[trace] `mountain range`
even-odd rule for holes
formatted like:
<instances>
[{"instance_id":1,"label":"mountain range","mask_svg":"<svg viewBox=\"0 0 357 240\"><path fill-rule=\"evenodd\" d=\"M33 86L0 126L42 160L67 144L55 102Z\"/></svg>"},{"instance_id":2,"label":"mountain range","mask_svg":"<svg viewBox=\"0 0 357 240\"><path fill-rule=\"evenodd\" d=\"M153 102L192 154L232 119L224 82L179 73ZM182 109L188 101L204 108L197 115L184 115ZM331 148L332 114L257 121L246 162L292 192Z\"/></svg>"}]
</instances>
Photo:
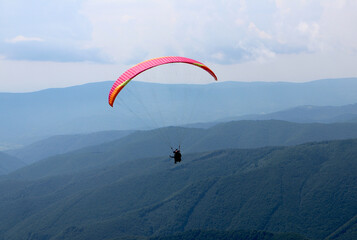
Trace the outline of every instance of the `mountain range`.
<instances>
[{"instance_id":1,"label":"mountain range","mask_svg":"<svg viewBox=\"0 0 357 240\"><path fill-rule=\"evenodd\" d=\"M246 83L242 82L221 82L204 85L162 84L139 82L133 81L120 95L112 109L107 102L108 93L113 82L101 82L65 88L44 90L36 92L24 93L0 93L0 112L2 112L0 130L0 144L2 149L28 144L41 139L55 135L87 133L109 130L134 130L156 128L164 126L211 122L226 118L237 118L244 115L253 114L270 113L304 105L325 106L339 106L357 103L357 97L355 91L357 87L357 78L347 78L345 79L329 79L303 83L265 82Z\"/></svg>"},{"instance_id":2,"label":"mountain range","mask_svg":"<svg viewBox=\"0 0 357 240\"><path fill-rule=\"evenodd\" d=\"M212 229L228 231L247 229L272 232L292 232L314 239L353 239L357 233L357 191L355 187L357 167L357 140L338 140L284 147L269 147L254 149L229 149L190 154L185 154L183 164L175 165L165 157L155 157L124 161L115 161L109 166L98 165L92 168L88 168L82 164L76 172L44 174L39 178L22 178L18 175L10 175L0 181L0 218L5 220L0 222L0 238L7 239L143 239L147 237L163 236L196 229L208 230ZM50 170L34 163L31 171L44 172ZM95 157L99 162L106 159L106 153L97 153ZM66 156L75 162L77 154ZM92 153L88 152L88 159L93 159Z\"/></svg>"},{"instance_id":3,"label":"mountain range","mask_svg":"<svg viewBox=\"0 0 357 240\"><path fill-rule=\"evenodd\" d=\"M357 122L357 104L347 104L349 105L337 106L315 106L309 105L292 108L285 110L272 113L264 114L247 115L237 118L225 119L221 121L236 120L269 120L271 119L289 121L291 122L308 123L318 122L323 123L348 122Z\"/></svg>"},{"instance_id":4,"label":"mountain range","mask_svg":"<svg viewBox=\"0 0 357 240\"><path fill-rule=\"evenodd\" d=\"M328 239L341 240L357 239L357 163L356 78L322 80L305 83L251 83L225 82L206 85L162 84L134 82L119 95L112 110L107 104L107 93L112 83L105 82L60 89L51 89L30 93L0 93L1 131L0 142L0 239L53 240L57 239L150 240L184 240L217 239L276 240ZM182 162L175 164L170 156L175 148L181 148Z\"/></svg>"},{"instance_id":5,"label":"mountain range","mask_svg":"<svg viewBox=\"0 0 357 240\"><path fill-rule=\"evenodd\" d=\"M47 138L43 140L37 141L24 147L17 149L5 151L8 154L16 157L23 160L27 165L42 159L50 156L57 155L76 150L82 148L86 147L93 146L107 142L124 137L133 132L131 131L123 131L115 130L113 131L108 131L85 134L63 135L58 135Z\"/></svg>"},{"instance_id":6,"label":"mountain range","mask_svg":"<svg viewBox=\"0 0 357 240\"><path fill-rule=\"evenodd\" d=\"M128 132L116 131L85 135L72 135L53 137L40 141L20 149L5 152L14 156L29 164L36 162L42 159L47 159L19 170L18 174L24 177L29 175L40 177L44 175L31 168L37 168L43 163L42 169L47 169L46 174L61 172L73 172L83 164L88 168L109 165L121 161L125 161L139 158L160 156L164 154L170 155L170 147L177 147L181 145L182 153L190 153L232 148L253 148L269 146L289 146L309 142L328 140L346 139L357 138L357 123L335 123L331 124L313 123L305 123L305 124L274 120L264 121L235 121L219 124L207 129L172 127L143 131L137 131L128 135ZM96 160L99 153L101 161ZM94 145L95 141L99 145Z\"/></svg>"},{"instance_id":7,"label":"mountain range","mask_svg":"<svg viewBox=\"0 0 357 240\"><path fill-rule=\"evenodd\" d=\"M22 167L26 166L26 164L22 161L19 159L15 157L2 152L0 152L0 175L7 174L13 171Z\"/></svg>"}]
</instances>

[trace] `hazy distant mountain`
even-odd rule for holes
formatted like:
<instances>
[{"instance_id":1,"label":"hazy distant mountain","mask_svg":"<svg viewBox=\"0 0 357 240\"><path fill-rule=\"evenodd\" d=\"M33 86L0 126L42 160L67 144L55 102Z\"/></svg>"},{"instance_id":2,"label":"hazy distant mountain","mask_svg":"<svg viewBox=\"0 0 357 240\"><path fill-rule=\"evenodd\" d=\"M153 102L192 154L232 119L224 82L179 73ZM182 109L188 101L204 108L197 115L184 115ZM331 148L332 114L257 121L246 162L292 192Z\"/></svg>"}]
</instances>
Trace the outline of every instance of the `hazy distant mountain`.
<instances>
[{"instance_id":1,"label":"hazy distant mountain","mask_svg":"<svg viewBox=\"0 0 357 240\"><path fill-rule=\"evenodd\" d=\"M82 148L86 147L100 144L124 137L133 132L131 131L107 131L105 132L100 132L88 134L66 135L60 135L51 137L34 143L19 149L7 151L7 153L18 158L23 160L26 164L30 164L39 160L47 157L72 151Z\"/></svg>"},{"instance_id":2,"label":"hazy distant mountain","mask_svg":"<svg viewBox=\"0 0 357 240\"><path fill-rule=\"evenodd\" d=\"M336 106L357 103L356 91L357 87L357 78L351 79L338 79L322 80L305 83L287 83L279 82L275 83L259 82L248 83L240 82L222 82L206 85L194 85L158 84L138 82L133 82L122 92L113 109L107 104L107 98L112 82L93 83L79 86L59 89L51 89L29 93L0 93L0 110L2 114L0 128L0 144L4 145L15 144L26 144L45 137L62 134L72 134L111 130L144 129L150 127L159 127L163 124L178 125L200 122L209 122L228 117L236 117L249 114L269 113L303 105L326 106Z\"/></svg>"},{"instance_id":3,"label":"hazy distant mountain","mask_svg":"<svg viewBox=\"0 0 357 240\"><path fill-rule=\"evenodd\" d=\"M336 106L313 106L309 105L305 106L301 106L285 110L267 114L259 114L244 116L234 119L237 120L269 120L271 119L288 121L292 122L307 123L319 122L322 123L345 122L357 122L357 104L348 104L350 105ZM225 119L221 121L226 121L230 119ZM234 118L231 118L232 121Z\"/></svg>"},{"instance_id":4,"label":"hazy distant mountain","mask_svg":"<svg viewBox=\"0 0 357 240\"><path fill-rule=\"evenodd\" d=\"M289 147L275 147L245 150L224 150L186 155L183 163L179 166L167 161L167 157L160 157L134 160L104 168L73 175L64 175L28 181L4 180L0 182L0 235L5 239L115 239L145 239L145 237L163 236L196 229L237 230L242 229L297 233L313 239L356 239L357 227L356 214L357 190L356 186L357 158L357 140L338 141L313 143ZM97 161L104 160L98 153ZM74 153L72 159L77 157Z\"/></svg>"},{"instance_id":5,"label":"hazy distant mountain","mask_svg":"<svg viewBox=\"0 0 357 240\"><path fill-rule=\"evenodd\" d=\"M252 148L270 146L284 146L316 141L357 138L357 123L346 123L324 124L317 123L311 124L300 124L274 120L268 121L239 121L220 124L208 129L179 128L175 127L166 128L147 131L139 131L117 140L67 153L61 155L53 156L31 165L18 170L8 176L12 178L35 179L48 176L65 174L106 167L123 162L136 159L153 157L166 155L169 162L170 160L168 155L171 154L170 145L170 139L174 143L173 147L177 147L180 143L184 154L197 152L210 151L231 148ZM47 149L54 149L57 147L48 145ZM31 153L31 147L26 150ZM45 153L50 153L46 149Z\"/></svg>"},{"instance_id":6,"label":"hazy distant mountain","mask_svg":"<svg viewBox=\"0 0 357 240\"><path fill-rule=\"evenodd\" d=\"M0 152L0 175L6 174L13 171L26 165L26 164L17 158L14 157L9 155L2 152Z\"/></svg>"}]
</instances>

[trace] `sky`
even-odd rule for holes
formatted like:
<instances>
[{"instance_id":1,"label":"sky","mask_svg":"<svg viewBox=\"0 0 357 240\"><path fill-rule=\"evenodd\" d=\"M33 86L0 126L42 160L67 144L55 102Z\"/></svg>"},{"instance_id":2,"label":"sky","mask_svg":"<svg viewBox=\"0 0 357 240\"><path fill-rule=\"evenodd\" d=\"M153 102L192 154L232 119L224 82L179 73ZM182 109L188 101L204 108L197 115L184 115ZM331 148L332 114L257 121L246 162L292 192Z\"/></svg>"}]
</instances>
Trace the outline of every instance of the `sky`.
<instances>
[{"instance_id":1,"label":"sky","mask_svg":"<svg viewBox=\"0 0 357 240\"><path fill-rule=\"evenodd\" d=\"M268 81L303 82L327 78L357 77L357 33L356 29L357 17L357 0L153 0L0 0L0 92L25 92L51 88L71 86L92 82L107 81L114 81L129 67L147 59L163 56L184 56L203 62L213 70L221 81Z\"/></svg>"}]
</instances>

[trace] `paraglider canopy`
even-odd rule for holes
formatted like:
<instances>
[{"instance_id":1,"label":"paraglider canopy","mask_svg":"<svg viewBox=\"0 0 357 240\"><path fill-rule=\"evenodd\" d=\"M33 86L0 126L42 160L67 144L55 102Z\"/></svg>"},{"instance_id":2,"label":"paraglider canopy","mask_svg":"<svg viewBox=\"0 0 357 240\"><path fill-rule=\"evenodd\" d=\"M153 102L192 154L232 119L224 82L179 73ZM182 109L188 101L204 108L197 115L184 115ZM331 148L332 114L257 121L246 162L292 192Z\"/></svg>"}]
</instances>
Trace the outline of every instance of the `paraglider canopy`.
<instances>
[{"instance_id":1,"label":"paraglider canopy","mask_svg":"<svg viewBox=\"0 0 357 240\"><path fill-rule=\"evenodd\" d=\"M184 63L191 64L195 66L199 67L211 74L214 79L217 80L215 73L204 64L195 60L188 58L176 56L169 56L167 57L163 57L151 59L140 63L132 67L126 71L116 80L111 89L108 97L109 105L113 107L114 102L119 92L134 78L141 73L151 68L159 66L164 64L175 63Z\"/></svg>"}]
</instances>

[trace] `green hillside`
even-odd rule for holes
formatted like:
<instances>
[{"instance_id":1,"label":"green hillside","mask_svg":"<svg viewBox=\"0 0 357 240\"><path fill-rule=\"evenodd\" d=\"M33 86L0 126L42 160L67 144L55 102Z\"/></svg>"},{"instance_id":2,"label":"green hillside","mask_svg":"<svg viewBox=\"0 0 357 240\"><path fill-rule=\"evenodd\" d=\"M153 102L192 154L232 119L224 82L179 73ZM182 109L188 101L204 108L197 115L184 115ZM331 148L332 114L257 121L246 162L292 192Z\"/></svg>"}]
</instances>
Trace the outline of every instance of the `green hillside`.
<instances>
[{"instance_id":1,"label":"green hillside","mask_svg":"<svg viewBox=\"0 0 357 240\"><path fill-rule=\"evenodd\" d=\"M206 231L196 230L193 230L182 233L180 233L170 236L162 236L150 238L150 240L243 240L241 239L248 240L305 240L306 238L296 234L276 233L271 233L263 231L220 231L214 230Z\"/></svg>"},{"instance_id":2,"label":"green hillside","mask_svg":"<svg viewBox=\"0 0 357 240\"><path fill-rule=\"evenodd\" d=\"M307 142L329 140L345 139L357 137L357 124L353 123L335 123L331 124L311 123L301 124L275 120L268 120L266 121L234 121L217 125L205 131L202 135L197 138L193 138L191 134L188 138L192 140L192 141L187 140L188 149L195 149L210 150L230 148L252 148L268 146L296 145Z\"/></svg>"},{"instance_id":3,"label":"green hillside","mask_svg":"<svg viewBox=\"0 0 357 240\"><path fill-rule=\"evenodd\" d=\"M19 159L2 152L0 152L0 175L6 174L11 172L24 166L26 164Z\"/></svg>"},{"instance_id":4,"label":"green hillside","mask_svg":"<svg viewBox=\"0 0 357 240\"><path fill-rule=\"evenodd\" d=\"M270 146L287 146L316 141L342 139L357 138L357 123L316 124L304 124L292 123L281 121L269 120L271 121L239 121L220 124L208 129L193 129L172 127L147 131L139 131L115 141L82 149L65 154L54 156L21 169L13 173L10 177L32 179L61 174L78 172L112 165L129 160L159 156L168 156L170 153L170 143L175 143L171 146L177 146L181 143L182 150L184 154L198 152L210 151L231 148L252 148ZM46 154L52 148L47 145ZM36 150L39 150L34 148L34 153L38 154ZM51 146L55 149L56 145ZM60 144L57 148L61 149Z\"/></svg>"},{"instance_id":5,"label":"green hillside","mask_svg":"<svg viewBox=\"0 0 357 240\"><path fill-rule=\"evenodd\" d=\"M258 149L233 149L186 155L183 164L174 165L165 157L159 157L129 161L97 170L83 171L79 174L44 178L30 181L4 180L0 183L0 218L7 221L0 221L0 237L7 239L52 239L110 239L131 237L157 237L197 229L234 231L243 229L273 232L285 232L301 234L311 239L323 239L331 235L331 239L356 239L357 190L356 185L357 159L357 139L339 141L312 143L288 147L269 147Z\"/></svg>"},{"instance_id":6,"label":"green hillside","mask_svg":"<svg viewBox=\"0 0 357 240\"><path fill-rule=\"evenodd\" d=\"M61 154L72 151L82 148L99 144L119 139L133 132L131 131L107 131L103 132L99 132L88 134L64 135L60 135L51 137L31 144L22 148L13 150L5 151L9 154L21 159L27 163L25 164L30 164L44 158L55 155Z\"/></svg>"}]
</instances>

